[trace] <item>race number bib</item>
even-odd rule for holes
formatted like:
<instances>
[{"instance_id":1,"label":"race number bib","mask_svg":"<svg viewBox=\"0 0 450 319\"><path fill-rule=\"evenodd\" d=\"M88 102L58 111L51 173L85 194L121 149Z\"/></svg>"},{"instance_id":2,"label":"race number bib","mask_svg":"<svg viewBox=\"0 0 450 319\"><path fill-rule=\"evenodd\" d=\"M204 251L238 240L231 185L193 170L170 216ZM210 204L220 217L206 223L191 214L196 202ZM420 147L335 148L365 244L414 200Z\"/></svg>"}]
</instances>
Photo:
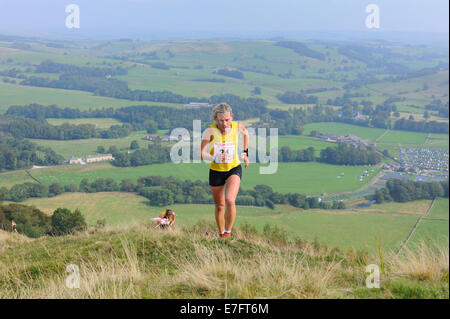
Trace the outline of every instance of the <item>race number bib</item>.
<instances>
[{"instance_id":1,"label":"race number bib","mask_svg":"<svg viewBox=\"0 0 450 319\"><path fill-rule=\"evenodd\" d=\"M233 161L235 152L235 146L234 142L227 142L223 143L214 143L214 148L215 162L218 163L229 163Z\"/></svg>"}]
</instances>

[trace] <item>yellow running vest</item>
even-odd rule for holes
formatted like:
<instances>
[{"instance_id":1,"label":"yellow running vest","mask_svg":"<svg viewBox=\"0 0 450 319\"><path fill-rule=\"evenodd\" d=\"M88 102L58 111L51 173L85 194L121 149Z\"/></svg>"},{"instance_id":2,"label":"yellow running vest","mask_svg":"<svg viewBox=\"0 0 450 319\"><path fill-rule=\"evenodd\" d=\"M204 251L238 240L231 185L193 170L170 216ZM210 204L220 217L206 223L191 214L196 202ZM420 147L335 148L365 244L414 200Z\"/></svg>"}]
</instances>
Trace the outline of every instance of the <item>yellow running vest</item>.
<instances>
[{"instance_id":1,"label":"yellow running vest","mask_svg":"<svg viewBox=\"0 0 450 319\"><path fill-rule=\"evenodd\" d=\"M159 216L163 216L160 218L166 218L166 211L162 211ZM172 216L169 220L168 218L169 221L173 221L174 217L173 219L173 214Z\"/></svg>"},{"instance_id":2,"label":"yellow running vest","mask_svg":"<svg viewBox=\"0 0 450 319\"><path fill-rule=\"evenodd\" d=\"M238 126L238 122L232 121L232 127L228 134L222 135L220 131L217 127L216 123L209 125L213 130L211 142L210 156L216 154L216 162L210 162L210 169L217 171L228 171L237 166L241 163L239 159L238 148L238 139L239 133ZM225 161L221 163L221 158L220 154L222 154L225 153Z\"/></svg>"}]
</instances>

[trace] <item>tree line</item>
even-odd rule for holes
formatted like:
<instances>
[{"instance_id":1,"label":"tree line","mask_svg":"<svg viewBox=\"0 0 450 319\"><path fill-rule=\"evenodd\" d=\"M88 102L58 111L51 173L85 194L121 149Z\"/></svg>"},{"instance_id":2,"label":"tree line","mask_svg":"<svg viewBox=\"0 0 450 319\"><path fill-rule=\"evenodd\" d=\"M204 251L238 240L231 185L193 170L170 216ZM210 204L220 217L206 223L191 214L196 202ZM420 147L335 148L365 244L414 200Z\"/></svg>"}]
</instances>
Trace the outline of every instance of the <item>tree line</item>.
<instances>
[{"instance_id":1,"label":"tree line","mask_svg":"<svg viewBox=\"0 0 450 319\"><path fill-rule=\"evenodd\" d=\"M338 147L328 147L320 152L320 161L331 164L340 165L374 165L381 162L383 156L378 152L355 146L350 144L338 143Z\"/></svg>"},{"instance_id":2,"label":"tree line","mask_svg":"<svg viewBox=\"0 0 450 319\"><path fill-rule=\"evenodd\" d=\"M391 179L386 182L386 187L381 189L377 189L372 198L376 203L380 203L393 201L398 202L403 202L427 199L434 199L437 197L442 197L449 198L449 183L448 179L440 182L428 182L418 181L416 182L408 180Z\"/></svg>"},{"instance_id":3,"label":"tree line","mask_svg":"<svg viewBox=\"0 0 450 319\"><path fill-rule=\"evenodd\" d=\"M277 99L284 103L289 104L314 104L318 103L318 98L317 96L302 94L304 93L299 93L291 91L287 91L282 94L278 94L276 95Z\"/></svg>"},{"instance_id":4,"label":"tree line","mask_svg":"<svg viewBox=\"0 0 450 319\"><path fill-rule=\"evenodd\" d=\"M238 79L242 79L244 78L244 74L241 71L234 69L221 68L214 72L215 73L225 76L226 76Z\"/></svg>"},{"instance_id":5,"label":"tree line","mask_svg":"<svg viewBox=\"0 0 450 319\"><path fill-rule=\"evenodd\" d=\"M45 60L35 67L35 73L60 73L74 75L78 75L90 77L103 77L117 75L128 75L128 70L120 66L115 67L117 68L93 67L84 67L68 64L56 63L50 60Z\"/></svg>"},{"instance_id":6,"label":"tree line","mask_svg":"<svg viewBox=\"0 0 450 319\"><path fill-rule=\"evenodd\" d=\"M394 125L394 129L401 130L413 131L431 133L449 134L449 128L448 123L444 122L430 121L417 121L406 119L398 119Z\"/></svg>"},{"instance_id":7,"label":"tree line","mask_svg":"<svg viewBox=\"0 0 450 319\"><path fill-rule=\"evenodd\" d=\"M16 118L0 124L0 131L7 132L16 138L31 138L42 139L65 140L77 139L100 138L120 138L128 136L133 129L131 125L127 123L120 125L113 125L107 129L96 129L95 124L80 124L76 125L68 123L64 123L60 125L51 125L45 120L36 120L28 118Z\"/></svg>"}]
</instances>

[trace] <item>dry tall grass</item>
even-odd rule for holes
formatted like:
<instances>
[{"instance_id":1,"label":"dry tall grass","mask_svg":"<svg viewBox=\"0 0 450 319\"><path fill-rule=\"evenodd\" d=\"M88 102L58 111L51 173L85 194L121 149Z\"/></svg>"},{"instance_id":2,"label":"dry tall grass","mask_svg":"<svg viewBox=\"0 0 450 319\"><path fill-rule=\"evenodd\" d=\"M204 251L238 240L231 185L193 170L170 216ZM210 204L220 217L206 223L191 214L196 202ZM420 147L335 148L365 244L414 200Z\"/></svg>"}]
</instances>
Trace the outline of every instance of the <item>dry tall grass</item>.
<instances>
[{"instance_id":1,"label":"dry tall grass","mask_svg":"<svg viewBox=\"0 0 450 319\"><path fill-rule=\"evenodd\" d=\"M94 229L75 235L53 238L46 237L34 240L7 233L0 233L0 298L358 298L358 290L365 289L365 265L373 260L377 260L377 256L363 256L355 252L343 252L306 242L298 243L286 242L280 239L267 238L248 231L236 230L236 238L231 240L215 238L214 225L201 224L189 229L176 229L172 232L158 231L147 225L134 225ZM385 259L386 267L383 283L406 277L424 284L429 283L446 287L448 295L448 245L435 250L422 243L417 251L406 249L403 256L388 255ZM72 263L79 266L80 288L68 288L65 281L70 274L65 271L67 265ZM397 297L387 288L380 297Z\"/></svg>"},{"instance_id":2,"label":"dry tall grass","mask_svg":"<svg viewBox=\"0 0 450 319\"><path fill-rule=\"evenodd\" d=\"M402 254L398 256L392 256L389 260L389 266L393 275L399 276L421 281L427 280L434 281L447 277L448 281L449 267L449 246L435 243L432 248L423 241L412 248L405 247Z\"/></svg>"}]
</instances>

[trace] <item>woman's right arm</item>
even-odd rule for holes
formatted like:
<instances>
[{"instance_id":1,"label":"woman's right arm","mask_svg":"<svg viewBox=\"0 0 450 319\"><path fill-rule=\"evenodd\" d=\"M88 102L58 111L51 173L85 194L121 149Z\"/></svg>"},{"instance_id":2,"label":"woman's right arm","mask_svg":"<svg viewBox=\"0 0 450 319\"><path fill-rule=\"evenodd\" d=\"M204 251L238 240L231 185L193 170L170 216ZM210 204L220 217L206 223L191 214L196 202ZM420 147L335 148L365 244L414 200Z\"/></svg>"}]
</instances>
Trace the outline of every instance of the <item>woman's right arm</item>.
<instances>
[{"instance_id":1,"label":"woman's right arm","mask_svg":"<svg viewBox=\"0 0 450 319\"><path fill-rule=\"evenodd\" d=\"M213 161L213 156L209 154L206 150L207 145L210 143L212 135L211 129L209 128L207 128L201 142L200 152L199 157L206 160Z\"/></svg>"}]
</instances>

